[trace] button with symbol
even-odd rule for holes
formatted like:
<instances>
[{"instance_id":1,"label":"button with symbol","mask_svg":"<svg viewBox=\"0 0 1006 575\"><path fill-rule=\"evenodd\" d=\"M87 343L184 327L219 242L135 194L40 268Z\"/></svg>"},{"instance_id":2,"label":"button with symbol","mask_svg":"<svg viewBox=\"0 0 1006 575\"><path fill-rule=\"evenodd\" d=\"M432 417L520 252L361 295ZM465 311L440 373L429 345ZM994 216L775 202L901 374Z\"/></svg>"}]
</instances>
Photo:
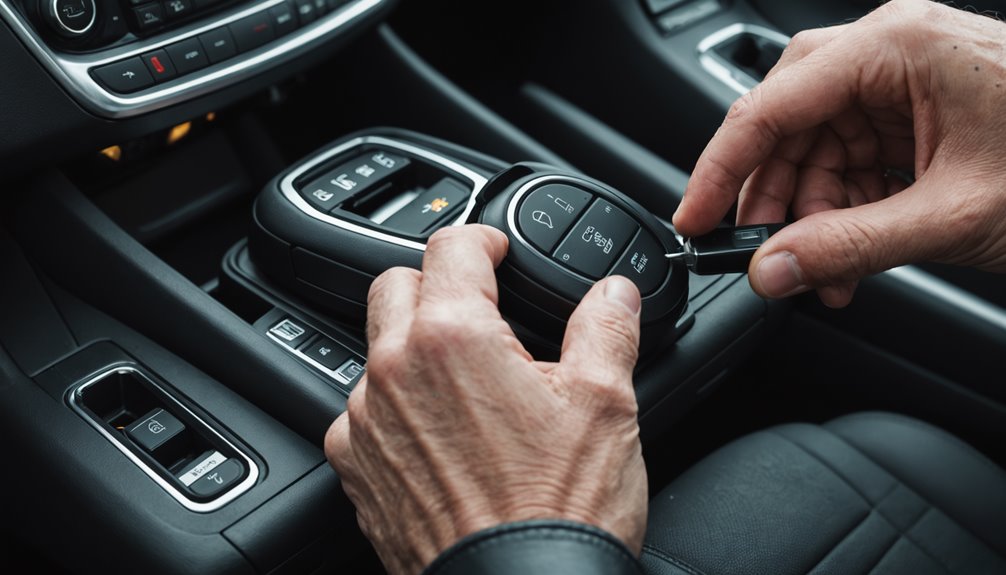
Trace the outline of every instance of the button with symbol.
<instances>
[{"instance_id":1,"label":"button with symbol","mask_svg":"<svg viewBox=\"0 0 1006 575\"><path fill-rule=\"evenodd\" d=\"M176 19L185 17L194 11L194 5L192 0L165 0L163 3L163 8L167 18L170 19Z\"/></svg>"},{"instance_id":2,"label":"button with symbol","mask_svg":"<svg viewBox=\"0 0 1006 575\"><path fill-rule=\"evenodd\" d=\"M141 57L152 77L158 82L162 82L170 79L176 76L176 70L171 59L164 50L158 50L153 52L145 54Z\"/></svg>"},{"instance_id":3,"label":"button with symbol","mask_svg":"<svg viewBox=\"0 0 1006 575\"><path fill-rule=\"evenodd\" d=\"M144 31L159 27L165 23L164 11L161 4L152 3L133 8L132 12L134 20L138 29Z\"/></svg>"},{"instance_id":4,"label":"button with symbol","mask_svg":"<svg viewBox=\"0 0 1006 575\"><path fill-rule=\"evenodd\" d=\"M437 182L383 222L381 226L401 233L416 236L431 232L437 228L448 223L466 204L471 193L471 189L460 181L452 178L446 177Z\"/></svg>"},{"instance_id":5,"label":"button with symbol","mask_svg":"<svg viewBox=\"0 0 1006 575\"><path fill-rule=\"evenodd\" d=\"M664 256L666 251L650 233L644 230L640 232L612 271L610 275L621 275L627 277L635 283L644 297L653 292L664 283L670 269L670 261Z\"/></svg>"},{"instance_id":6,"label":"button with symbol","mask_svg":"<svg viewBox=\"0 0 1006 575\"><path fill-rule=\"evenodd\" d=\"M203 47L197 38L191 38L171 45L167 47L167 51L178 70L179 74L185 74L207 66L209 62Z\"/></svg>"},{"instance_id":7,"label":"button with symbol","mask_svg":"<svg viewBox=\"0 0 1006 575\"><path fill-rule=\"evenodd\" d=\"M238 482L244 474L244 466L236 459L232 458L225 461L203 475L188 487L191 492L197 496L202 498L214 496L226 490Z\"/></svg>"},{"instance_id":8,"label":"button with symbol","mask_svg":"<svg viewBox=\"0 0 1006 575\"><path fill-rule=\"evenodd\" d=\"M286 318L281 321L270 328L269 333L289 348L295 349L310 338L315 333L312 329L291 318Z\"/></svg>"},{"instance_id":9,"label":"button with symbol","mask_svg":"<svg viewBox=\"0 0 1006 575\"><path fill-rule=\"evenodd\" d=\"M348 388L352 390L362 377L365 371L365 366L355 359L350 359L343 364L336 372L336 379Z\"/></svg>"},{"instance_id":10,"label":"button with symbol","mask_svg":"<svg viewBox=\"0 0 1006 575\"><path fill-rule=\"evenodd\" d=\"M127 435L148 452L153 453L169 442L173 438L179 435L185 428L184 424L171 414L163 409L157 408L140 417L126 428Z\"/></svg>"},{"instance_id":11,"label":"button with symbol","mask_svg":"<svg viewBox=\"0 0 1006 575\"><path fill-rule=\"evenodd\" d=\"M599 279L607 274L619 256L625 251L628 244L637 234L640 226L630 216L604 199L598 199L591 206L554 253L554 259L593 279Z\"/></svg>"},{"instance_id":12,"label":"button with symbol","mask_svg":"<svg viewBox=\"0 0 1006 575\"><path fill-rule=\"evenodd\" d=\"M546 253L550 253L558 242L591 200L591 194L581 189L563 184L549 184L535 190L524 199L518 211L518 224L520 231L529 242Z\"/></svg>"},{"instance_id":13,"label":"button with symbol","mask_svg":"<svg viewBox=\"0 0 1006 575\"><path fill-rule=\"evenodd\" d=\"M111 90L120 93L131 93L154 85L154 80L141 59L137 56L123 61L110 64L94 69L91 72L102 84Z\"/></svg>"},{"instance_id":14,"label":"button with symbol","mask_svg":"<svg viewBox=\"0 0 1006 575\"><path fill-rule=\"evenodd\" d=\"M305 355L320 364L327 369L333 371L337 370L352 355L347 349L328 338L323 336L318 336L307 345L300 350Z\"/></svg>"}]
</instances>

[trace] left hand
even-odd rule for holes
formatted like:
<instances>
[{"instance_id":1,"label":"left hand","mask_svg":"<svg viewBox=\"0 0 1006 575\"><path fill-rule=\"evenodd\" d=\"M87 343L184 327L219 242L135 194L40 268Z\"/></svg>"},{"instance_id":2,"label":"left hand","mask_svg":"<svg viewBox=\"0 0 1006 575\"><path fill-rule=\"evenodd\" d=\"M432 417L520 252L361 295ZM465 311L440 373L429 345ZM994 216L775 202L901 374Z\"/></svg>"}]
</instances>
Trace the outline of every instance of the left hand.
<instances>
[{"instance_id":1,"label":"left hand","mask_svg":"<svg viewBox=\"0 0 1006 575\"><path fill-rule=\"evenodd\" d=\"M532 519L566 519L604 528L639 553L646 524L647 485L639 438L632 374L638 352L640 295L634 284L624 278L610 278L595 285L570 318L559 364L535 362L499 314L494 270L507 252L506 236L491 228L475 225L440 230L429 241L421 272L397 267L381 275L371 287L368 309L369 357L367 375L350 396L347 412L336 420L326 436L325 451L357 510L360 525L390 573L417 573L461 537L500 524Z\"/></svg>"}]
</instances>

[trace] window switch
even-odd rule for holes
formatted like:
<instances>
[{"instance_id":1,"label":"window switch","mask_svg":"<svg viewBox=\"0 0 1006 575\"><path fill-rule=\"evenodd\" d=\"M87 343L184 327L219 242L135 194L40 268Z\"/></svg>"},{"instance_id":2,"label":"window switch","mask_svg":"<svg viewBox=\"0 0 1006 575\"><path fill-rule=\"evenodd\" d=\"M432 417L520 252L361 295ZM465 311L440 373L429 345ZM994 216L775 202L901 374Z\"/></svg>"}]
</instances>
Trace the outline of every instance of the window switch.
<instances>
[{"instance_id":1,"label":"window switch","mask_svg":"<svg viewBox=\"0 0 1006 575\"><path fill-rule=\"evenodd\" d=\"M272 336L291 349L296 349L314 335L314 330L292 318L285 318L270 328L269 332Z\"/></svg>"},{"instance_id":2,"label":"window switch","mask_svg":"<svg viewBox=\"0 0 1006 575\"><path fill-rule=\"evenodd\" d=\"M140 418L126 429L126 433L139 445L148 452L152 454L172 439L178 436L185 430L185 426L175 417L163 409L157 407Z\"/></svg>"},{"instance_id":3,"label":"window switch","mask_svg":"<svg viewBox=\"0 0 1006 575\"><path fill-rule=\"evenodd\" d=\"M336 371L346 360L350 358L351 354L347 349L324 336L320 336L300 350L304 354L330 371Z\"/></svg>"}]
</instances>

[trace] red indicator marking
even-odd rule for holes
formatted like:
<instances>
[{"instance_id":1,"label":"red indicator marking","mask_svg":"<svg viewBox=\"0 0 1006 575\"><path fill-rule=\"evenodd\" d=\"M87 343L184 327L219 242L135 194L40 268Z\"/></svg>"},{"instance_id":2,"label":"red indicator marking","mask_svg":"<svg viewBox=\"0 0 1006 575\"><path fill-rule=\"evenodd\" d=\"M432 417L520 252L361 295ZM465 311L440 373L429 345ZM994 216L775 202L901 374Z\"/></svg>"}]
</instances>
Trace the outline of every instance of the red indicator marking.
<instances>
[{"instance_id":1,"label":"red indicator marking","mask_svg":"<svg viewBox=\"0 0 1006 575\"><path fill-rule=\"evenodd\" d=\"M257 33L261 33L269 27L268 23L261 23L257 25L253 28L253 32Z\"/></svg>"},{"instance_id":2,"label":"red indicator marking","mask_svg":"<svg viewBox=\"0 0 1006 575\"><path fill-rule=\"evenodd\" d=\"M155 56L150 59L151 63L155 69L157 73L162 74L166 71L164 65L160 62L159 57Z\"/></svg>"}]
</instances>

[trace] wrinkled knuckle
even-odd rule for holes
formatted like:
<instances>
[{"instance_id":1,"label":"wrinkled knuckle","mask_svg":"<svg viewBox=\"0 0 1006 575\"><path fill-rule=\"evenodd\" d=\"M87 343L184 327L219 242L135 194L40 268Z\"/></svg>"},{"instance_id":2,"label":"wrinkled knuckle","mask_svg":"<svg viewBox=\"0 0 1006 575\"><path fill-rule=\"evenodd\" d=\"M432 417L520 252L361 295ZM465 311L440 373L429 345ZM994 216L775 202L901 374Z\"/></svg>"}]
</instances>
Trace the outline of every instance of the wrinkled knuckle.
<instances>
[{"instance_id":1,"label":"wrinkled knuckle","mask_svg":"<svg viewBox=\"0 0 1006 575\"><path fill-rule=\"evenodd\" d=\"M726 122L732 123L749 119L755 112L757 108L756 96L757 88L749 91L735 100L730 107L726 116Z\"/></svg>"},{"instance_id":2,"label":"wrinkled knuckle","mask_svg":"<svg viewBox=\"0 0 1006 575\"><path fill-rule=\"evenodd\" d=\"M799 32L791 38L788 44L784 50L784 53L792 56L802 56L813 49L814 39L813 31L809 30L805 30Z\"/></svg>"},{"instance_id":3,"label":"wrinkled knuckle","mask_svg":"<svg viewBox=\"0 0 1006 575\"><path fill-rule=\"evenodd\" d=\"M881 259L882 244L877 230L866 222L849 219L824 222L818 227L818 240L824 246L830 248L827 253L831 254L827 267L817 283L831 284L837 282L845 282L864 277L877 270L878 263Z\"/></svg>"},{"instance_id":4,"label":"wrinkled knuckle","mask_svg":"<svg viewBox=\"0 0 1006 575\"><path fill-rule=\"evenodd\" d=\"M394 267L387 270L374 279L370 286L368 294L368 302L376 300L381 294L392 286L402 282L409 281L415 276L419 274L418 270L402 267Z\"/></svg>"},{"instance_id":5,"label":"wrinkled knuckle","mask_svg":"<svg viewBox=\"0 0 1006 575\"><path fill-rule=\"evenodd\" d=\"M606 313L598 314L595 318L594 334L606 340L604 348L610 350L619 355L618 359L634 364L638 354L639 339L638 320L634 317L629 316L628 311L616 310L610 310Z\"/></svg>"},{"instance_id":6,"label":"wrinkled knuckle","mask_svg":"<svg viewBox=\"0 0 1006 575\"><path fill-rule=\"evenodd\" d=\"M626 382L622 381L620 377L609 374L580 372L577 376L577 387L599 411L609 417L619 418L636 415L638 408L632 386Z\"/></svg>"},{"instance_id":7,"label":"wrinkled knuckle","mask_svg":"<svg viewBox=\"0 0 1006 575\"><path fill-rule=\"evenodd\" d=\"M445 350L460 349L468 346L472 342L483 341L485 337L481 322L477 321L465 320L466 314L460 312L456 309L445 306L439 306L435 308L424 308L417 315L413 322L410 333L410 347L424 354L430 353L439 354Z\"/></svg>"},{"instance_id":8,"label":"wrinkled knuckle","mask_svg":"<svg viewBox=\"0 0 1006 575\"><path fill-rule=\"evenodd\" d=\"M451 226L450 227L442 228L434 233L427 242L427 250L439 251L445 247L464 240L469 232L461 227Z\"/></svg>"}]
</instances>

